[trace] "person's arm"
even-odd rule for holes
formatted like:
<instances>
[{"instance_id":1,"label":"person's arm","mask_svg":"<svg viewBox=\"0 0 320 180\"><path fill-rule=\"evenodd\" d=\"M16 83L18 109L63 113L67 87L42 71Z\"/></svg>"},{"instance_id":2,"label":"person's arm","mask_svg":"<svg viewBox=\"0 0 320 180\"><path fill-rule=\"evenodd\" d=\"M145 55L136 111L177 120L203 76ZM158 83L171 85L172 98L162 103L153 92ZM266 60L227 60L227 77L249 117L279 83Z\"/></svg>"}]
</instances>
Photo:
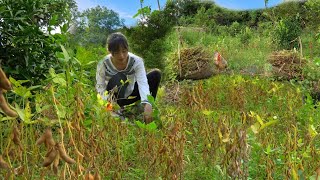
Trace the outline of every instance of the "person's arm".
<instances>
[{"instance_id":1,"label":"person's arm","mask_svg":"<svg viewBox=\"0 0 320 180\"><path fill-rule=\"evenodd\" d=\"M137 62L139 63L138 64L135 70L136 72L136 74L135 75L137 80L139 92L141 99L141 103L144 104L144 118L147 124L148 123L152 121L152 107L147 98L150 94L148 80L147 81L146 71L142 60Z\"/></svg>"},{"instance_id":2,"label":"person's arm","mask_svg":"<svg viewBox=\"0 0 320 180\"><path fill-rule=\"evenodd\" d=\"M151 104L148 101L147 96L150 95L149 86L146 74L146 71L142 60L136 62L138 63L135 70L135 75L138 85L139 92L141 99L141 103L146 104L144 103L148 103Z\"/></svg>"},{"instance_id":3,"label":"person's arm","mask_svg":"<svg viewBox=\"0 0 320 180\"><path fill-rule=\"evenodd\" d=\"M104 64L104 60L103 60L99 62L97 66L96 77L96 89L97 91L105 101L107 98L107 96L104 96L104 91L105 93L107 85L106 78L106 69Z\"/></svg>"}]
</instances>

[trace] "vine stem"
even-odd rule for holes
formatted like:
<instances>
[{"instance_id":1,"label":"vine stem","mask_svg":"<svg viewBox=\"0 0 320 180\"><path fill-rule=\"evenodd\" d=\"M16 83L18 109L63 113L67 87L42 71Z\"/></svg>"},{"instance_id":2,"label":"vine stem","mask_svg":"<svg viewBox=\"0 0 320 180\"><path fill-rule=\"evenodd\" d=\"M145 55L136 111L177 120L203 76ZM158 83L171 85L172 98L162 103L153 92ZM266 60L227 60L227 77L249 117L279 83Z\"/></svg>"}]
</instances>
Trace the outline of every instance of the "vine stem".
<instances>
[{"instance_id":1,"label":"vine stem","mask_svg":"<svg viewBox=\"0 0 320 180\"><path fill-rule=\"evenodd\" d=\"M54 95L54 93L53 86L50 87L50 88L54 104L54 105L57 115L60 127L61 135L61 140L62 144L61 142L63 148L65 149L64 145L63 141L64 143L64 134L63 132L61 120L58 111L59 113L58 105L57 107L56 99Z\"/></svg>"},{"instance_id":2,"label":"vine stem","mask_svg":"<svg viewBox=\"0 0 320 180\"><path fill-rule=\"evenodd\" d=\"M53 86L50 87L53 100L55 109L56 109L58 119L60 127L61 139L61 145L64 150L65 150L64 143L63 144L64 140L64 135L62 125L61 120L58 113L59 111L54 94ZM71 176L71 174L70 169L68 165L69 164L65 164L65 167L67 168L70 178ZM67 126L70 133L71 133L71 131L69 127L69 125L67 122ZM71 136L72 138L72 135Z\"/></svg>"}]
</instances>

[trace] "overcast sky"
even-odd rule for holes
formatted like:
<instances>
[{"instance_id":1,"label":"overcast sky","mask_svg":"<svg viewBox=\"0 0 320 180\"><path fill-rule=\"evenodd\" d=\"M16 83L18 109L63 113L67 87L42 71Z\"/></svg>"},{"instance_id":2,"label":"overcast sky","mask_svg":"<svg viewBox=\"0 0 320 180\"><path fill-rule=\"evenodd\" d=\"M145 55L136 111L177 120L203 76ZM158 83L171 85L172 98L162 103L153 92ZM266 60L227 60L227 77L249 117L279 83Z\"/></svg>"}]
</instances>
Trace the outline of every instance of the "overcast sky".
<instances>
[{"instance_id":1,"label":"overcast sky","mask_svg":"<svg viewBox=\"0 0 320 180\"><path fill-rule=\"evenodd\" d=\"M132 17L137 13L137 12L140 7L140 0L76 0L78 7L80 11L90 8L98 6L98 5L108 7L106 8L111 9L119 14L120 18L124 19L126 25L130 26L135 24L137 20ZM230 9L238 10L253 9L264 8L264 0L214 0L217 5ZM151 6L151 9L154 10L158 9L157 0L144 0L143 6ZM285 0L269 0L268 7L276 6ZM160 0L161 8L165 5L166 0Z\"/></svg>"}]
</instances>

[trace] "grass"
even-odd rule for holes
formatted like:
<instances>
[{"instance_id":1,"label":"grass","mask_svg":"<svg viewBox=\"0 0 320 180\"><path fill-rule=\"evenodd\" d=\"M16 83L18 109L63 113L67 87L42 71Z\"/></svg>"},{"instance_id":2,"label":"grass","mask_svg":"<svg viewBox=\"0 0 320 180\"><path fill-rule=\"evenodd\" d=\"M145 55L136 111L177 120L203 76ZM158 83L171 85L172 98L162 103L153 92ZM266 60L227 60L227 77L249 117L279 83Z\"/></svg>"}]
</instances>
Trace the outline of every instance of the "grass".
<instances>
[{"instance_id":1,"label":"grass","mask_svg":"<svg viewBox=\"0 0 320 180\"><path fill-rule=\"evenodd\" d=\"M186 90L180 93L181 98L178 104L169 105L162 99L158 98L158 105L161 112L161 119L164 125L162 129L150 131L124 123L109 116L95 101L94 97L81 96L84 103L86 113L92 116L91 124L86 126L83 123L91 118L77 119L73 116L63 121L63 129L57 124L52 127L55 140L59 142L61 138L60 128L64 133L64 143L70 156L77 160L77 164L69 165L61 161L59 165L59 176L54 176L50 169L40 167L46 151L45 146L36 146L35 141L42 133L44 129L43 125L24 125L18 129L22 132L20 138L25 150L20 150L12 141L8 132L1 136L2 148L2 155L13 150L13 154L4 159L11 161L12 168L25 167L25 173L30 174L15 175L18 179L24 177L31 178L44 173L47 178L62 177L63 171L66 178L78 178L89 172L99 172L102 177L120 179L151 179L160 178L167 179L176 178L191 179L234 178L263 179L267 177L279 178L292 177L296 171L302 170L305 177L313 176L318 160L319 146L316 135L312 135L313 132L319 131L317 119L320 113L311 106L303 105L299 88L288 83L272 82L268 79L256 78L238 75L231 76L219 75L208 80L193 82L192 86L182 83L181 88ZM274 120L278 121L256 132L255 126L259 119L265 124ZM10 129L18 124L14 121L4 121L8 123L1 123L1 129ZM69 144L74 137L75 146L84 156L83 158L75 153L75 147ZM80 129L75 128L76 123L80 124ZM70 124L71 132L65 127ZM67 113L71 116L76 111ZM314 131L310 130L310 126L314 127ZM82 172L77 169L83 167ZM5 169L0 172L5 174Z\"/></svg>"}]
</instances>

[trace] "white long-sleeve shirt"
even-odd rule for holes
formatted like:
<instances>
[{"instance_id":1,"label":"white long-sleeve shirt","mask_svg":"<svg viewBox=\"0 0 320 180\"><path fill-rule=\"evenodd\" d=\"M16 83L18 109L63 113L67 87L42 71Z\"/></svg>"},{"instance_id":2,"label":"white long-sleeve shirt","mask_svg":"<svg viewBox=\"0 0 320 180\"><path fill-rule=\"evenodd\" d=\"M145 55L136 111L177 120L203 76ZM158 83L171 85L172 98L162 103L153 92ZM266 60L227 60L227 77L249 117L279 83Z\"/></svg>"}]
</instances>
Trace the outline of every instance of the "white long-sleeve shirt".
<instances>
[{"instance_id":1,"label":"white long-sleeve shirt","mask_svg":"<svg viewBox=\"0 0 320 180\"><path fill-rule=\"evenodd\" d=\"M129 52L128 55L128 60L127 67L123 70L117 70L117 69L113 64L111 60L111 54L108 55L99 62L97 66L96 79L96 90L102 97L107 98L103 96L105 91L106 91L107 85L112 76L120 72L127 76L129 83L126 89L125 94L125 98L126 98L132 93L134 88L135 82L137 82L138 86L139 93L141 98L141 103L148 103L147 96L150 95L149 87L143 60L142 58Z\"/></svg>"}]
</instances>

